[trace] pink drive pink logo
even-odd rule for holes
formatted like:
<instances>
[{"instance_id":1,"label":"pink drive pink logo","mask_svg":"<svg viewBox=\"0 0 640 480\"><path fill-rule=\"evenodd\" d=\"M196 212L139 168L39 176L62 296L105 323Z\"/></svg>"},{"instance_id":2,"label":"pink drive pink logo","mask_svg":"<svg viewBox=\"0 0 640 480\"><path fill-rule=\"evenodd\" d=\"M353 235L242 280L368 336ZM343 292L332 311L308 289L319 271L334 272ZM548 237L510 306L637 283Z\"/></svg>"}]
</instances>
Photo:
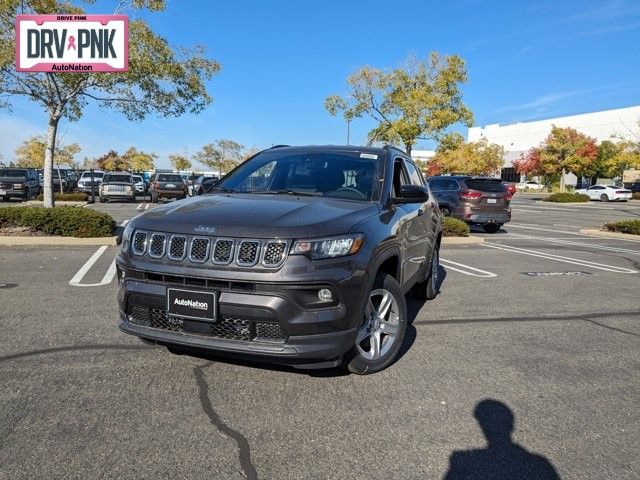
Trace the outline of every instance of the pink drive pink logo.
<instances>
[{"instance_id":1,"label":"pink drive pink logo","mask_svg":"<svg viewBox=\"0 0 640 480\"><path fill-rule=\"evenodd\" d=\"M16 70L23 72L120 72L128 70L128 18L124 15L16 15Z\"/></svg>"}]
</instances>

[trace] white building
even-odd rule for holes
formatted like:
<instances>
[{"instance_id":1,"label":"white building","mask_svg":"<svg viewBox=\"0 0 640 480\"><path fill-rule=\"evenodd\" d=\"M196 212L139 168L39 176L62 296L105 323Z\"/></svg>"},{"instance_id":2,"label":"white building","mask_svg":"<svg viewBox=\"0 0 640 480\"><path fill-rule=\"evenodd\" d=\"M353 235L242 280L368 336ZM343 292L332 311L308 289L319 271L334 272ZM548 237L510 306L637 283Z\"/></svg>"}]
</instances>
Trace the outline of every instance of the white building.
<instances>
[{"instance_id":1,"label":"white building","mask_svg":"<svg viewBox=\"0 0 640 480\"><path fill-rule=\"evenodd\" d=\"M426 162L433 158L435 155L435 151L431 150L418 150L412 149L411 154L412 159L418 161L422 161Z\"/></svg>"},{"instance_id":2,"label":"white building","mask_svg":"<svg viewBox=\"0 0 640 480\"><path fill-rule=\"evenodd\" d=\"M471 142L485 138L491 143L501 145L505 151L505 164L503 170L503 179L511 181L518 180L511 163L521 154L538 145L548 136L553 125L560 127L571 127L584 134L593 137L599 142L615 137L628 138L640 138L640 106L631 107L548 119L528 122L520 122L506 125L494 124L469 128L467 140ZM566 183L575 185L576 181L575 176L569 175Z\"/></svg>"}]
</instances>

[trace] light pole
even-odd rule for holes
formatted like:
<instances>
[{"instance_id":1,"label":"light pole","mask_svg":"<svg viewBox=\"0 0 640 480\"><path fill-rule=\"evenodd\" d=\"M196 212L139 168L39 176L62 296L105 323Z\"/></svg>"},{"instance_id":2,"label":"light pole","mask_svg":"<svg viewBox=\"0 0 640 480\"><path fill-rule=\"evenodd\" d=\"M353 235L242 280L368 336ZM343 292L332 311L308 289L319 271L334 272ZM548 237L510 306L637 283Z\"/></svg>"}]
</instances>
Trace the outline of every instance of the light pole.
<instances>
[{"instance_id":1,"label":"light pole","mask_svg":"<svg viewBox=\"0 0 640 480\"><path fill-rule=\"evenodd\" d=\"M346 144L349 145L350 143L350 125L351 119L348 119L347 122L347 140Z\"/></svg>"}]
</instances>

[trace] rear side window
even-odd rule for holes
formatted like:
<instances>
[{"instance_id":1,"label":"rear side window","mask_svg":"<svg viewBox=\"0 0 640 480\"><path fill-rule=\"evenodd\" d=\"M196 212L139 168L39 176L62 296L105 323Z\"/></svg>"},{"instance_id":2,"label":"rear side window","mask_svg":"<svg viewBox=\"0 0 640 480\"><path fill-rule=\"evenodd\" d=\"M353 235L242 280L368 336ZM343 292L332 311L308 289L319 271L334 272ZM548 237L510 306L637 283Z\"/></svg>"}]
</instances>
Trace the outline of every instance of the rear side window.
<instances>
[{"instance_id":1,"label":"rear side window","mask_svg":"<svg viewBox=\"0 0 640 480\"><path fill-rule=\"evenodd\" d=\"M506 191L506 188L500 179L493 179L475 178L473 179L466 179L465 182L468 188L474 190L485 192L502 192Z\"/></svg>"}]
</instances>

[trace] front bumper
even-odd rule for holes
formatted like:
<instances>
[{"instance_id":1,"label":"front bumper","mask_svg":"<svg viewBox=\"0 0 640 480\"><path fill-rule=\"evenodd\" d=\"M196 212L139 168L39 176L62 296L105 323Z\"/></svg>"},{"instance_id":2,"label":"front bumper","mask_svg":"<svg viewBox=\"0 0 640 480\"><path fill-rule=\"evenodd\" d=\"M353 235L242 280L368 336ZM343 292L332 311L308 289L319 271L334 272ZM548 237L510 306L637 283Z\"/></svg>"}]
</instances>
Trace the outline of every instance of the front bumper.
<instances>
[{"instance_id":1,"label":"front bumper","mask_svg":"<svg viewBox=\"0 0 640 480\"><path fill-rule=\"evenodd\" d=\"M218 276L214 279L177 275L173 272L162 274L131 268L123 263L119 256L118 264L119 294L119 327L123 332L162 344L261 360L298 366L317 365L335 362L354 345L367 286L362 271L352 273L342 269L342 277L308 282L300 278L287 281L285 275L277 275L281 281L274 282L272 274L264 274L264 280L255 281L256 274L250 275L244 280L241 274L236 273L231 277ZM217 293L216 321L212 322L167 316L166 296L168 287ZM336 300L324 307L318 300L317 291L321 288L331 288Z\"/></svg>"},{"instance_id":2,"label":"front bumper","mask_svg":"<svg viewBox=\"0 0 640 480\"><path fill-rule=\"evenodd\" d=\"M92 189L91 185L78 184L78 185L77 189L81 192L86 193L91 193ZM96 184L94 187L94 192L95 190L96 196L99 192L99 189L100 185Z\"/></svg>"},{"instance_id":3,"label":"front bumper","mask_svg":"<svg viewBox=\"0 0 640 480\"><path fill-rule=\"evenodd\" d=\"M131 199L135 198L135 191L130 191L132 192L104 192L99 194L100 197L108 199Z\"/></svg>"}]
</instances>

